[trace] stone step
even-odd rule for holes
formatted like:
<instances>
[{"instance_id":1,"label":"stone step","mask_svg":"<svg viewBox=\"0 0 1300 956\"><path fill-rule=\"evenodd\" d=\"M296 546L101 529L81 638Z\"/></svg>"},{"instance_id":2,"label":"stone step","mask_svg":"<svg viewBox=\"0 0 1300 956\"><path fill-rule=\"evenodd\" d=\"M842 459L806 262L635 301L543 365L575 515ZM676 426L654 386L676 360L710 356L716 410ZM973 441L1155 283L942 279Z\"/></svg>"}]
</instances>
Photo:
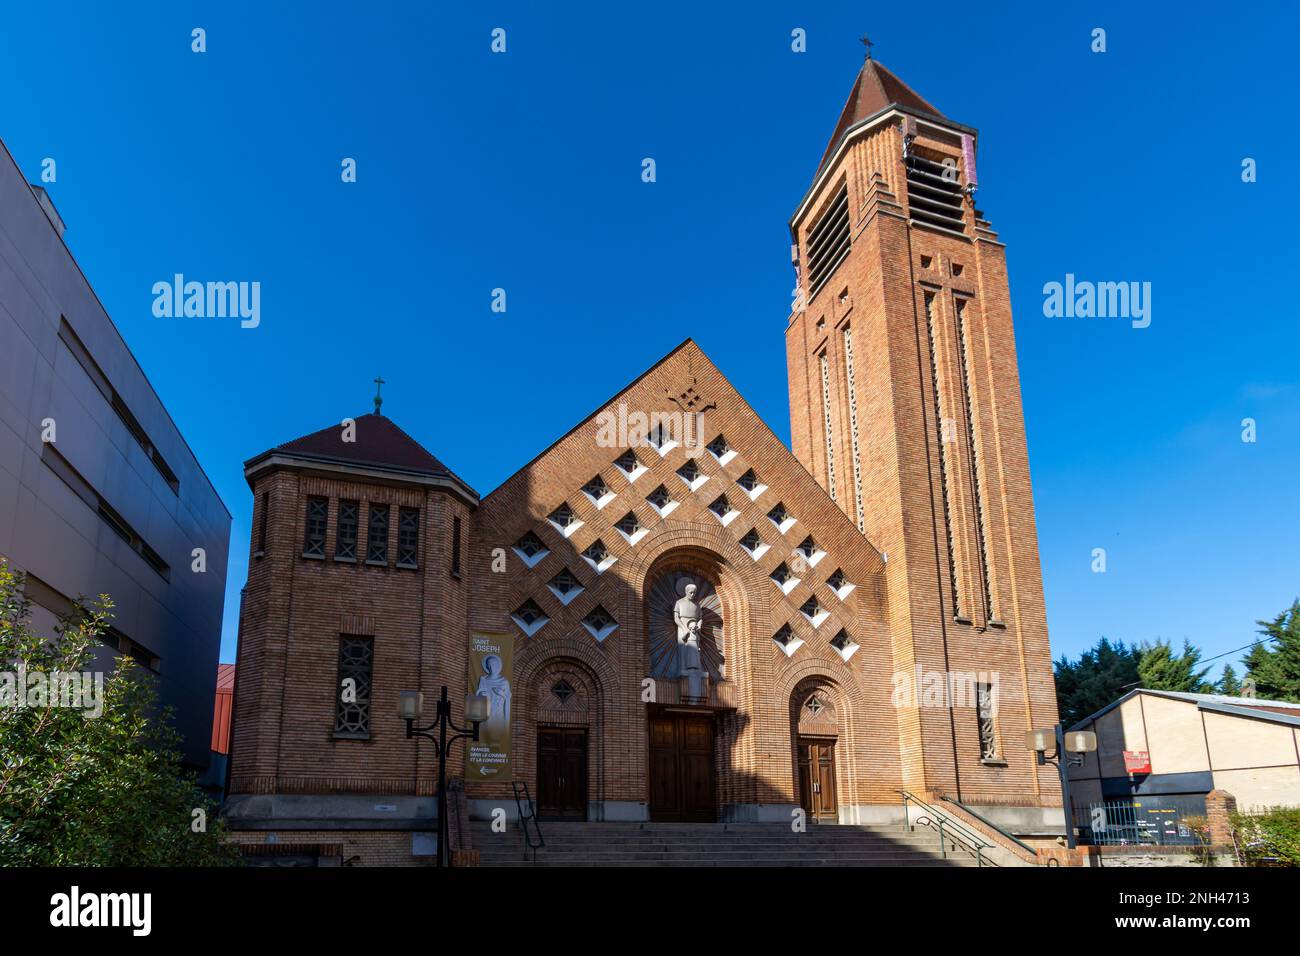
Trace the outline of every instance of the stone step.
<instances>
[{"instance_id":1,"label":"stone step","mask_svg":"<svg viewBox=\"0 0 1300 956\"><path fill-rule=\"evenodd\" d=\"M909 831L903 824L819 825L800 833L791 830L788 824L680 824L637 822L595 823L542 823L545 845L537 851L535 862L523 855L523 835L516 824L506 833L494 833L486 820L473 823L473 838L484 866L746 866L924 866L929 867L976 866L975 856L951 848L946 858L942 855L937 834L924 828Z\"/></svg>"},{"instance_id":2,"label":"stone step","mask_svg":"<svg viewBox=\"0 0 1300 956\"><path fill-rule=\"evenodd\" d=\"M918 833L934 833L926 828L911 830L901 827L888 829L882 828L829 827L811 828L802 832L794 831L788 826L737 828L674 828L666 826L629 828L599 825L579 827L571 824L549 825L543 824L540 829L545 836L602 839L631 836L652 835L679 838L777 838L788 835L808 839L840 840L856 837L873 837L890 838ZM471 826L474 832L493 833L490 824L482 823ZM518 823L511 823L511 830L519 830Z\"/></svg>"},{"instance_id":3,"label":"stone step","mask_svg":"<svg viewBox=\"0 0 1300 956\"><path fill-rule=\"evenodd\" d=\"M745 868L796 867L881 867L960 868L975 867L975 861L944 860L925 858L913 858L902 860L888 860L840 858L790 861L775 859L736 862L694 861L689 862L663 861L656 862L619 860L615 861L551 861L540 858L535 863L518 860L484 863L486 867L642 867L741 867Z\"/></svg>"},{"instance_id":4,"label":"stone step","mask_svg":"<svg viewBox=\"0 0 1300 956\"><path fill-rule=\"evenodd\" d=\"M722 851L735 847L748 847L781 852L801 848L832 852L850 849L887 851L893 849L939 848L938 840L856 841L835 843L808 841L663 841L657 840L639 841L617 840L594 842L574 842L546 839L543 845L551 849L580 851L607 848L625 849L642 848L649 850L678 849L703 852ZM503 841L504 845L523 846L525 841L517 837ZM476 840L474 845L480 847L493 846L495 841Z\"/></svg>"}]
</instances>

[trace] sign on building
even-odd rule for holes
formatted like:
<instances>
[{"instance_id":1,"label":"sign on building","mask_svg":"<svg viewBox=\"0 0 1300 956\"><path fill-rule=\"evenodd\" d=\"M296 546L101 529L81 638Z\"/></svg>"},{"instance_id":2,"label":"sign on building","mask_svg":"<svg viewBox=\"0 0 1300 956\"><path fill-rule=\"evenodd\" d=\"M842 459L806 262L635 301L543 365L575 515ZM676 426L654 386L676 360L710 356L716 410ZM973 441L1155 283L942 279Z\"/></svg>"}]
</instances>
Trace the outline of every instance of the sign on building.
<instances>
[{"instance_id":1,"label":"sign on building","mask_svg":"<svg viewBox=\"0 0 1300 956\"><path fill-rule=\"evenodd\" d=\"M1151 763L1148 751L1127 751L1123 751L1126 772L1130 774L1151 774Z\"/></svg>"},{"instance_id":2,"label":"sign on building","mask_svg":"<svg viewBox=\"0 0 1300 956\"><path fill-rule=\"evenodd\" d=\"M473 632L471 636L468 662L470 691L488 698L490 705L489 718L480 726L479 741L468 741L467 780L511 780L511 706L513 671L513 637L508 634Z\"/></svg>"}]
</instances>

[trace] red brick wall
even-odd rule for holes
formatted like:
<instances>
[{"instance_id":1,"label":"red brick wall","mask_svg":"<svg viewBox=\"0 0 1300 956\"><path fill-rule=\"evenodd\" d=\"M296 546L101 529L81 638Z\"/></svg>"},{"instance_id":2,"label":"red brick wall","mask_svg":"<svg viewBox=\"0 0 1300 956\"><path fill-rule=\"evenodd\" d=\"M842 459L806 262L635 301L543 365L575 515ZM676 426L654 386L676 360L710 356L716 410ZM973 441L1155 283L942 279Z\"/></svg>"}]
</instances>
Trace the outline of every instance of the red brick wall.
<instances>
[{"instance_id":1,"label":"red brick wall","mask_svg":"<svg viewBox=\"0 0 1300 956\"><path fill-rule=\"evenodd\" d=\"M422 689L429 701L446 682L459 720L470 629L511 632L516 638L513 722L515 776L535 788L536 727L540 722L588 727L590 801L647 801L647 593L660 575L684 569L710 580L721 598L726 634L727 696L737 708L721 718L717 751L720 804L797 803L793 739L800 705L813 688L827 696L835 716L840 804L898 804L898 787L980 803L1059 804L1053 769L1039 770L1021 744L1024 729L1055 723L1056 713L1003 248L967 208L971 242L909 225L899 131L888 126L848 150L828 181L847 180L854 240L851 254L805 312L792 315L786 335L795 455L780 442L692 341L672 352L605 408L647 413L680 411L673 398L693 389L703 413L700 442L724 435L737 456L724 466L703 450L695 459L710 480L693 494L675 474L689 450L635 449L650 471L632 484L613 463L625 448L601 446L593 415L470 510L458 497L411 482L377 481L282 467L256 478L256 528L268 493L266 554L252 557L242 608L233 736L231 793L430 793L434 772L430 752L408 741L394 713L399 690ZM421 568L416 572L393 567L397 522L390 522L390 561L383 569L333 561L340 497L421 508ZM975 707L894 707L892 678L913 668L997 672L1002 766L981 763ZM340 633L375 637L370 739L335 739L333 731ZM941 307L935 339L942 403L959 425L943 460L950 477L944 489L922 294L931 287ZM794 548L810 533L827 555L787 597L768 577L779 562L795 565ZM831 356L836 498L828 496L818 351ZM306 496L331 499L324 561L302 558ZM953 292L969 297L966 363L975 443L967 448L960 345L950 309ZM848 395L856 392L865 537L857 528ZM532 638L521 634L509 614L531 597L551 618ZM552 553L527 569L510 547L528 530L542 538ZM579 623L597 603L614 616L619 629L599 643ZM586 590L565 608L545 586L565 566ZM599 577L578 555L599 536L618 562ZM566 540L545 519L566 501L584 524ZM599 510L579 489L598 473L618 497ZM629 546L613 525L631 508L649 533ZM662 482L680 506L661 519L644 498ZM450 574L451 521L462 518L463 574ZM508 785L468 783L468 798L512 801ZM797 609L813 593L831 617L815 630ZM742 514L725 527L706 507L722 492ZM789 658L771 636L786 622L805 643ZM782 536L765 515L780 500L798 521ZM846 664L829 644L843 627L861 647ZM750 467L768 489L752 503L735 480ZM756 562L737 542L753 526L770 550ZM856 587L843 602L824 583L838 567ZM946 491L959 593L952 593L944 519ZM549 691L560 674L578 691L562 706ZM845 329L854 345L854 381L844 378ZM960 156L952 139L923 139L919 145ZM988 620L981 595L987 575L995 620ZM971 457L979 461L980 522ZM450 772L460 773L463 749L456 747Z\"/></svg>"},{"instance_id":2,"label":"red brick wall","mask_svg":"<svg viewBox=\"0 0 1300 956\"><path fill-rule=\"evenodd\" d=\"M727 678L736 682L740 714L723 722L719 790L721 803L795 802L789 701L797 683L815 675L834 685L845 700L845 734L841 749L841 803L894 802L900 781L895 718L889 703L889 653L881 558L695 345L687 343L613 400L635 411L674 411L671 398L693 383L707 406L700 438L706 443L721 433L738 455L724 467L706 451L695 458L709 482L692 494L674 472L690 457L680 446L662 459L652 447L635 449L650 471L631 484L613 463L625 449L599 446L594 416L484 499L477 515L472 569L476 585L470 627L516 632L515 774L535 785L535 718L552 682L539 676L562 663L581 671L593 694L589 795L592 800L646 801L646 707L640 693L649 668L644 601L649 586L668 570L687 570L713 580L722 598L728 637ZM767 576L810 533L827 554L787 598ZM532 639L521 636L508 615L529 597L552 618ZM535 568L527 569L509 547L530 529L552 550ZM544 586L564 566L588 589L566 608ZM619 630L598 644L579 622L598 603L619 621ZM598 537L619 561L599 577L578 555ZM545 517L566 500L585 524L566 540ZM598 472L618 498L599 510L579 489ZM632 547L613 526L631 508L650 532ZM789 660L770 638L787 621L806 643ZM667 518L659 518L644 498L662 483L680 504ZM815 630L797 610L813 592L832 617ZM843 626L862 647L847 665L828 642ZM856 586L844 603L835 598L824 582L838 566ZM771 549L756 563L737 541L754 526ZM751 467L769 490L751 503L735 480ZM720 492L742 513L726 527L707 509ZM765 515L781 501L798 521L783 537ZM505 789L471 784L470 797L505 797ZM496 547L508 553L505 574L490 570ZM865 768L850 778L849 765Z\"/></svg>"},{"instance_id":3,"label":"red brick wall","mask_svg":"<svg viewBox=\"0 0 1300 956\"><path fill-rule=\"evenodd\" d=\"M454 702L463 702L465 680L467 580L450 575L451 517L462 517L462 549L470 536L469 509L444 492L417 487L344 481L307 472L280 470L258 479L253 491L260 512L263 491L270 493L266 554L252 557L242 610L238 656L231 793L430 793L432 754L405 739L405 725L395 714L401 690L422 690L430 706L443 682L449 684ZM334 736L340 634L372 636L375 643L369 740L339 739ZM341 498L361 501L359 548L364 548L369 502L390 503L388 564L382 567L334 561L338 503ZM395 567L397 507L421 508L420 569L411 570ZM331 505L324 561L301 557L308 495L328 496Z\"/></svg>"},{"instance_id":4,"label":"red brick wall","mask_svg":"<svg viewBox=\"0 0 1300 956\"><path fill-rule=\"evenodd\" d=\"M1051 774L1039 770L1021 744L1024 729L1053 725L1057 718L1003 247L966 201L967 240L909 222L902 134L895 121L878 127L851 146L824 178L795 229L801 245L821 206L847 180L854 243L848 257L802 312L792 313L787 332L794 448L820 483L828 483L818 355L826 348L836 377L832 410L837 499L848 515L855 513L851 484L848 392L856 388L867 537L887 554L888 601L895 667L997 672L999 691L998 733L1007 767L982 764L974 707L932 708L900 713L901 747L908 786L923 791L957 793L977 803L1014 802L1060 804L1059 788ZM924 127L911 148L961 161L960 140ZM843 329L852 335L855 382L845 382ZM943 419L950 419L949 440L942 444L933 384L937 374ZM954 295L966 300L964 344L955 321ZM925 317L925 292L933 293L934 343ZM991 607L984 606L986 578Z\"/></svg>"}]
</instances>

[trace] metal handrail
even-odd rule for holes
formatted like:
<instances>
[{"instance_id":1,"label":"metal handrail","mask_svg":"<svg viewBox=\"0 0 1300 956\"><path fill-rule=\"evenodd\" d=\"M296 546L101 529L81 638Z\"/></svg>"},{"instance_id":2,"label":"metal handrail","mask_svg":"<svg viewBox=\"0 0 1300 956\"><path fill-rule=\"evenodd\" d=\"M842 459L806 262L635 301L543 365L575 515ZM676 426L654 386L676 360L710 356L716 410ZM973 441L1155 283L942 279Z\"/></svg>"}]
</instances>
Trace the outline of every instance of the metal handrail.
<instances>
[{"instance_id":1,"label":"metal handrail","mask_svg":"<svg viewBox=\"0 0 1300 956\"><path fill-rule=\"evenodd\" d=\"M934 816L932 820L923 815L916 822L936 827L940 837L941 858L947 859L947 841L951 839L955 847L959 843L965 844L965 849L969 852L973 852L978 866L985 865L983 850L994 848L994 844L988 842L979 837L973 830L907 791L895 790L903 797L904 821L910 833L915 830L907 808L910 801Z\"/></svg>"},{"instance_id":2,"label":"metal handrail","mask_svg":"<svg viewBox=\"0 0 1300 956\"><path fill-rule=\"evenodd\" d=\"M959 801L944 795L941 799L958 807L984 825L988 827L1014 843L1032 855L1037 856L1037 851L998 825Z\"/></svg>"},{"instance_id":3,"label":"metal handrail","mask_svg":"<svg viewBox=\"0 0 1300 956\"><path fill-rule=\"evenodd\" d=\"M545 845L535 808L526 781L511 781L523 833L524 840L523 859L528 861L529 851L532 850L532 862L536 862L536 851ZM534 843L529 833L529 824L530 820L536 835L536 842ZM528 812L523 811L525 802L528 808Z\"/></svg>"}]
</instances>

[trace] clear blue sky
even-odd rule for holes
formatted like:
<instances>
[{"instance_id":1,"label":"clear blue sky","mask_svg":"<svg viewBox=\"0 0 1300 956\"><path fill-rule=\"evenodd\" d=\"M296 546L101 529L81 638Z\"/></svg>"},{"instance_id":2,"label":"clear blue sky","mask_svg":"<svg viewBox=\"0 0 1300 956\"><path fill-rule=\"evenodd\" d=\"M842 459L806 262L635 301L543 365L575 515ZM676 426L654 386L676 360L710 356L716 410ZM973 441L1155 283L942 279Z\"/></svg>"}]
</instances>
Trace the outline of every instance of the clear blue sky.
<instances>
[{"instance_id":1,"label":"clear blue sky","mask_svg":"<svg viewBox=\"0 0 1300 956\"><path fill-rule=\"evenodd\" d=\"M0 38L0 133L30 179L53 156L59 180L50 187L75 255L234 516L222 660L233 660L239 589L245 578L251 504L240 462L272 445L369 409L376 372L387 378L385 411L484 494L687 335L694 337L780 436L789 437L783 333L792 282L786 221L810 180L861 60L860 33L874 38L876 56L950 117L981 130L978 202L1007 244L1052 644L1072 657L1103 634L1129 641L1187 637L1213 655L1253 640L1255 618L1277 613L1300 591L1296 553L1300 420L1297 313L1297 14L1293 5L1178 5L1156 14L1121 3L896 5L787 3L602 5L564 11L551 4L313 4L294 14L259 3L49 3L10 6ZM1119 320L1044 319L1042 285L1070 272L1082 278L1152 282L1152 326L1140 331ZM261 281L262 324L153 317L151 286L179 271L194 279ZM358 183L340 182L341 158L357 158ZM489 52L492 28L507 29L507 54ZM492 288L508 290L508 313L489 311ZM1107 29L1107 53L1089 52L1092 28ZM207 29L208 53L189 51L194 26ZM1242 158L1258 160L1258 183L1241 183ZM656 158L658 183L640 182L642 158ZM1090 573L1095 547L1108 550L1108 573ZM1240 441L1242 418L1257 419L1258 442ZM807 30L808 52L791 53L792 29Z\"/></svg>"}]
</instances>

